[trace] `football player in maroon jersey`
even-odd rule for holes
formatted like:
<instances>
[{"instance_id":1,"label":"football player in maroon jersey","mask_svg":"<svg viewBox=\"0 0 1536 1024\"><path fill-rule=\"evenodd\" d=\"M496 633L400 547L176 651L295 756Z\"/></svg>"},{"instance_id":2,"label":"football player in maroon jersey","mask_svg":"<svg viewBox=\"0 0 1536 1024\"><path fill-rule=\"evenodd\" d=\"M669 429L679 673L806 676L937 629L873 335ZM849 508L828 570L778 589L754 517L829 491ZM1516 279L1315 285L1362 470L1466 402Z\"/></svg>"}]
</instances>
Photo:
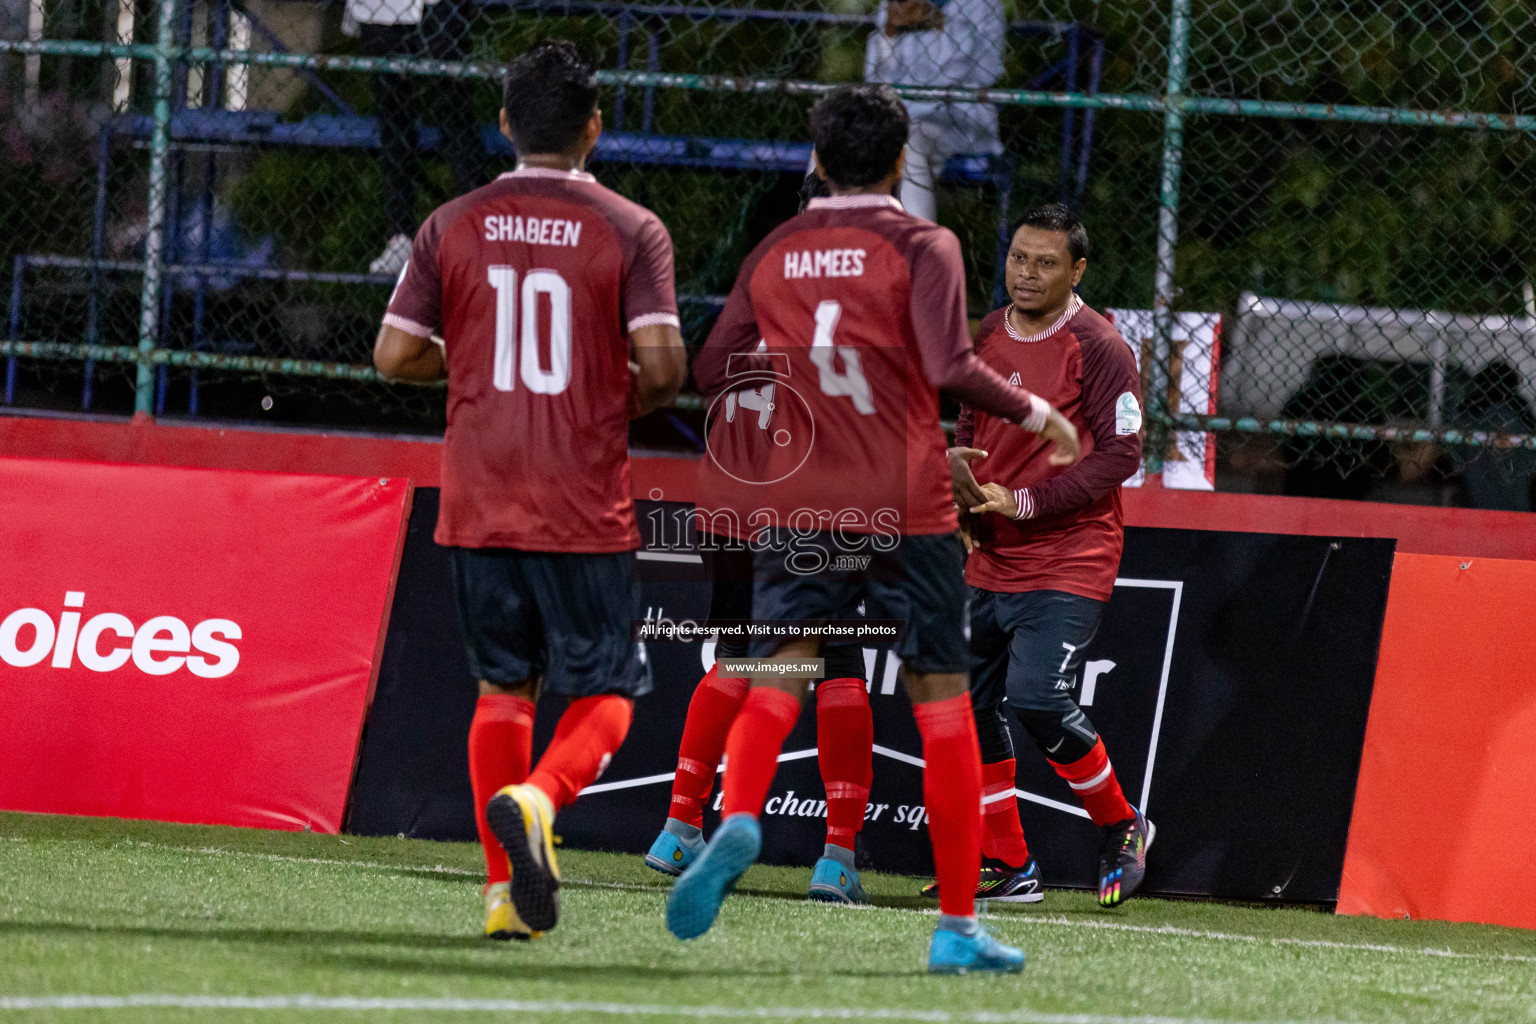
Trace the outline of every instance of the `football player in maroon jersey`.
<instances>
[{"instance_id":1,"label":"football player in maroon jersey","mask_svg":"<svg viewBox=\"0 0 1536 1024\"><path fill-rule=\"evenodd\" d=\"M816 687L818 761L826 794L826 839L823 854L814 867L808 897L817 901L847 904L868 903L854 860L855 840L864 822L872 776L873 723L861 645L827 645L823 678ZM730 729L751 688L748 679L719 672L719 659L746 657L749 645L745 638L721 637L715 647L716 663L694 689L684 724L667 821L646 855L645 864L664 874L679 876L704 849L703 812ZM732 533L718 537L711 526L729 526L729 517L715 522L708 515L699 517L699 546L711 586L710 621L749 620L752 613L752 554L746 544ZM730 430L755 430L773 396L742 391L738 396L757 408L733 407L731 415L715 416L711 428L713 443ZM802 186L800 212L813 199L829 195L824 180L809 172Z\"/></svg>"},{"instance_id":2,"label":"football player in maroon jersey","mask_svg":"<svg viewBox=\"0 0 1536 1024\"><path fill-rule=\"evenodd\" d=\"M556 925L559 881L551 832L555 813L600 775L628 732L634 697L650 690L649 671L629 629L639 610L632 551L640 544L631 495L627 421L671 401L686 377L686 355L679 330L670 235L655 215L598 184L583 168L603 127L593 74L570 42L545 43L516 59L506 71L501 126L518 151L517 169L435 211L419 231L375 345L375 364L386 379L448 379L448 410L437 543L451 547L458 608L480 694L468 741L478 829L487 857L486 934L494 938L528 938ZM543 693L569 700L553 739L530 774L534 701Z\"/></svg>"},{"instance_id":3,"label":"football player in maroon jersey","mask_svg":"<svg viewBox=\"0 0 1536 1024\"><path fill-rule=\"evenodd\" d=\"M1116 579L1124 537L1120 486L1140 464L1140 384L1134 354L1112 325L1073 292L1087 266L1088 236L1080 221L1062 205L1051 204L1027 214L1013 235L1005 270L1011 304L986 316L978 329L976 351L995 371L1046 398L1072 420L1083 440L1083 460L1068 468L1052 464L1046 447L981 408L964 407L950 456L957 502L980 515L965 572L971 589L972 690L985 779L984 852L988 858L976 893L979 898L1032 902L1042 898L1039 869L1027 850L1013 793L1016 764L1002 706L1006 703L1103 832L1098 867L1099 899L1104 906L1118 905L1140 886L1156 828L1125 798L1098 732L1070 695ZM924 890L942 896L942 883Z\"/></svg>"},{"instance_id":4,"label":"football player in maroon jersey","mask_svg":"<svg viewBox=\"0 0 1536 1024\"><path fill-rule=\"evenodd\" d=\"M700 480L700 509L739 516L754 549L753 616L759 620L848 621L862 602L872 618L905 619L907 628L899 649L924 748L926 798L937 870L945 884L928 966L932 972L1021 971L1024 954L991 938L975 921L973 893L980 866L981 769L967 682L969 655L963 636L963 562L938 410L939 388L1009 420L1022 433L1044 435L1062 465L1077 458L1076 430L1041 398L1009 385L975 357L968 329L963 264L953 233L907 214L890 194L901 175L909 121L901 99L887 85L838 87L817 104L812 116L817 165L833 192L771 233L750 255L694 369L705 394L731 393L754 374L773 379L772 409L758 434L733 434L723 449L712 444ZM702 854L675 884L668 902L667 925L678 938L694 938L712 926L724 898L761 849L759 816L784 738L796 721L809 681L791 663L817 657L820 640L776 638L752 643L752 654L788 664L784 675L758 677L728 735L722 823Z\"/></svg>"}]
</instances>

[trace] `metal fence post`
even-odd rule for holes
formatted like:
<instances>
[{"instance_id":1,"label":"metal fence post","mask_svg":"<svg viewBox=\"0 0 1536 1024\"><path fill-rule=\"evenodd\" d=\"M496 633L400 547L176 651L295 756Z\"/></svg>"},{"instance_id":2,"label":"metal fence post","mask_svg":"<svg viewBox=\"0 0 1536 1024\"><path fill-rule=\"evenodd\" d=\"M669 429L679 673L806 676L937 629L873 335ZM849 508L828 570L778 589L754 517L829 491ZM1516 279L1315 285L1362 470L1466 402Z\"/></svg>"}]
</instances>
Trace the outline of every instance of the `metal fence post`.
<instances>
[{"instance_id":1,"label":"metal fence post","mask_svg":"<svg viewBox=\"0 0 1536 1024\"><path fill-rule=\"evenodd\" d=\"M144 250L135 399L135 414L151 415L154 396L154 371L152 357L158 345L161 311L161 295L165 261L167 206L169 181L170 128L174 82L175 13L177 0L159 0L154 56L155 82L149 174L147 225Z\"/></svg>"},{"instance_id":2,"label":"metal fence post","mask_svg":"<svg viewBox=\"0 0 1536 1024\"><path fill-rule=\"evenodd\" d=\"M1148 472L1160 472L1171 432L1171 420L1178 408L1169 408L1169 384L1172 355L1173 305L1177 294L1175 280L1179 201L1183 159L1184 101L1189 44L1190 0L1172 0L1165 102L1164 126L1153 308L1154 340L1146 379L1149 392L1144 398L1147 411L1146 462Z\"/></svg>"}]
</instances>

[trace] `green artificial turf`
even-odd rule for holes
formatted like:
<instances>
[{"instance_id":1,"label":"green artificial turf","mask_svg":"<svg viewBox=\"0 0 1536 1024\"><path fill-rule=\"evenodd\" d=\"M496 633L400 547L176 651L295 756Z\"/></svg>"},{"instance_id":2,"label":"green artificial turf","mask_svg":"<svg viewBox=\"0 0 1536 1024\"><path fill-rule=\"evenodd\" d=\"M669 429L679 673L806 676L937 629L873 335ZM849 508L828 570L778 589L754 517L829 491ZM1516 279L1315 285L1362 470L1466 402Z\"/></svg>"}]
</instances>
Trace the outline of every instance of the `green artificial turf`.
<instances>
[{"instance_id":1,"label":"green artificial turf","mask_svg":"<svg viewBox=\"0 0 1536 1024\"><path fill-rule=\"evenodd\" d=\"M1141 900L1104 912L1088 894L1051 892L1043 904L995 909L984 921L997 936L1028 951L1029 965L1021 977L928 978L921 966L934 919L917 897L915 879L867 874L873 909L844 909L806 902L807 870L758 867L749 872L712 932L694 943L679 943L664 930L663 907L668 881L645 868L639 857L563 850L564 916L558 929L539 942L500 944L480 939L480 854L477 846L12 814L0 815L0 1020L483 1020L550 1021L824 1019L1120 1024L1131 1021L1536 1022L1536 933L1471 925L1342 918L1311 911ZM260 1009L227 1005L69 1008L28 997L127 996L282 997ZM296 995L342 1000L295 1008ZM347 1003L346 997L424 1002Z\"/></svg>"}]
</instances>

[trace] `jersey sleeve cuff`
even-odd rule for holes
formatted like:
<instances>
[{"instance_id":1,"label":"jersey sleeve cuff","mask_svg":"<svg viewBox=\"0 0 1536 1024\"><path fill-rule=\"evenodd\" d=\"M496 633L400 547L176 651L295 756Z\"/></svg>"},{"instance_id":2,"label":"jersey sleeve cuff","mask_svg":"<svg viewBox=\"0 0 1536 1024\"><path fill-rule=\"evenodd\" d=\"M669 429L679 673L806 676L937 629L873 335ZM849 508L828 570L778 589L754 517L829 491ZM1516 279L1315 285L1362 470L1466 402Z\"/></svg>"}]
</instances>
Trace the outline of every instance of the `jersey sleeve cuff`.
<instances>
[{"instance_id":1,"label":"jersey sleeve cuff","mask_svg":"<svg viewBox=\"0 0 1536 1024\"><path fill-rule=\"evenodd\" d=\"M1044 427L1052 409L1049 403L1037 394L1030 394L1030 412L1020 425L1023 429L1038 434Z\"/></svg>"},{"instance_id":2,"label":"jersey sleeve cuff","mask_svg":"<svg viewBox=\"0 0 1536 1024\"><path fill-rule=\"evenodd\" d=\"M1014 518L1018 520L1032 519L1036 513L1034 499L1027 488L1021 488L1014 491L1017 509Z\"/></svg>"},{"instance_id":3,"label":"jersey sleeve cuff","mask_svg":"<svg viewBox=\"0 0 1536 1024\"><path fill-rule=\"evenodd\" d=\"M386 313L383 319L384 324L420 338L429 338L434 334L434 329L393 313Z\"/></svg>"},{"instance_id":4,"label":"jersey sleeve cuff","mask_svg":"<svg viewBox=\"0 0 1536 1024\"><path fill-rule=\"evenodd\" d=\"M656 326L669 326L680 328L680 319L678 314L669 312L657 312L639 316L629 321L627 327L628 331L632 332L645 327Z\"/></svg>"}]
</instances>

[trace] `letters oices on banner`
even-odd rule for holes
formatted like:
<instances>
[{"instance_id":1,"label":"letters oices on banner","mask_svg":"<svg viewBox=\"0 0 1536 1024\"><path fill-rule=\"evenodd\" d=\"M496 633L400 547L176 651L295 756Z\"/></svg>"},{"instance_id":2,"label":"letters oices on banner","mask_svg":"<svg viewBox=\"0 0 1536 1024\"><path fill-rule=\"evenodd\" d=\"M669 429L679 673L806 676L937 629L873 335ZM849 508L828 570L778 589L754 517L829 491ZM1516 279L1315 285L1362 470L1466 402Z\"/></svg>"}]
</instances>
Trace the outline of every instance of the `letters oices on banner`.
<instances>
[{"instance_id":1,"label":"letters oices on banner","mask_svg":"<svg viewBox=\"0 0 1536 1024\"><path fill-rule=\"evenodd\" d=\"M83 591L69 591L57 619L42 609L28 606L9 613L0 624L0 660L13 667L26 668L41 665L46 659L50 668L69 669L77 662L90 671L101 673L117 671L131 663L137 670L151 676L164 676L185 669L199 678L214 679L229 676L239 664L240 650L231 642L242 638L241 626L231 620L219 618L203 620L192 626L176 616L153 616L137 627L124 615L110 611L85 618ZM30 640L23 645L23 637L30 628Z\"/></svg>"}]
</instances>

